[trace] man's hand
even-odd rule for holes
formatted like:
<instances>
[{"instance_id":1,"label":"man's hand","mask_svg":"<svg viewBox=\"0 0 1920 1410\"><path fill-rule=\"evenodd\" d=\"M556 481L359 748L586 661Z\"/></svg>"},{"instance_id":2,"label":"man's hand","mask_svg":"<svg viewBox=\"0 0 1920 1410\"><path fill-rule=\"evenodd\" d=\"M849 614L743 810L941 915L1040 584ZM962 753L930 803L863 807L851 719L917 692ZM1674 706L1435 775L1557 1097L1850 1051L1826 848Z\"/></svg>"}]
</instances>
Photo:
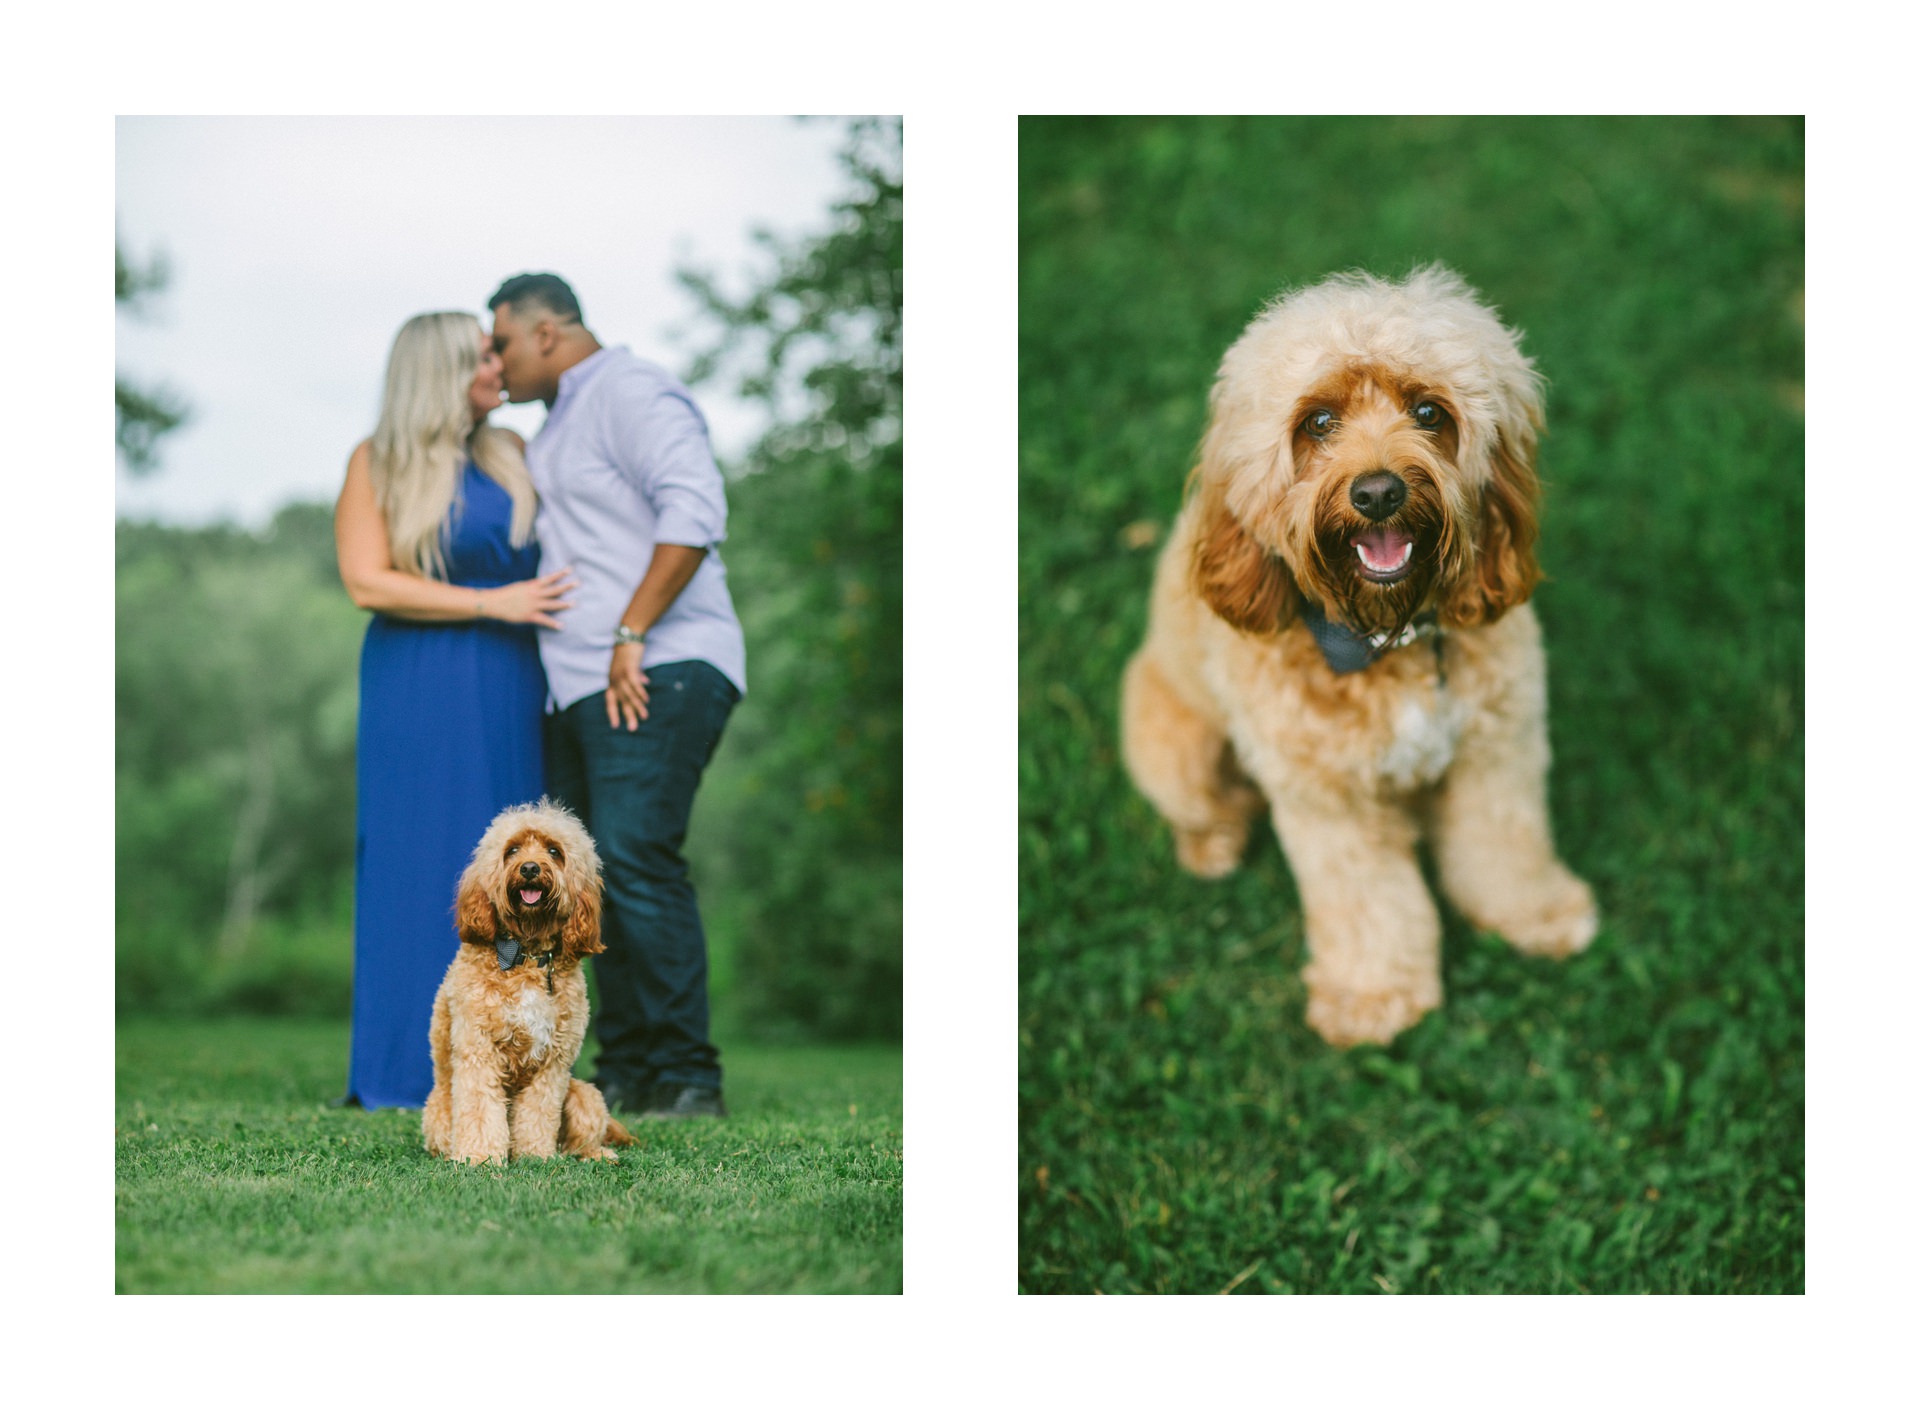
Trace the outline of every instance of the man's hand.
<instances>
[{"instance_id":1,"label":"man's hand","mask_svg":"<svg viewBox=\"0 0 1920 1410\"><path fill-rule=\"evenodd\" d=\"M655 546L646 571L620 621L641 633L656 623L691 580L707 554L706 548L662 543ZM639 722L647 718L648 680L639 667L645 647L638 644L615 644L606 699L610 727L619 728L623 716L630 732L637 730Z\"/></svg>"},{"instance_id":2,"label":"man's hand","mask_svg":"<svg viewBox=\"0 0 1920 1410\"><path fill-rule=\"evenodd\" d=\"M639 722L647 718L648 679L640 669L644 648L641 644L623 644L614 646L609 676L610 684L606 694L607 710L610 727L619 728L623 718L629 732L637 731Z\"/></svg>"}]
</instances>

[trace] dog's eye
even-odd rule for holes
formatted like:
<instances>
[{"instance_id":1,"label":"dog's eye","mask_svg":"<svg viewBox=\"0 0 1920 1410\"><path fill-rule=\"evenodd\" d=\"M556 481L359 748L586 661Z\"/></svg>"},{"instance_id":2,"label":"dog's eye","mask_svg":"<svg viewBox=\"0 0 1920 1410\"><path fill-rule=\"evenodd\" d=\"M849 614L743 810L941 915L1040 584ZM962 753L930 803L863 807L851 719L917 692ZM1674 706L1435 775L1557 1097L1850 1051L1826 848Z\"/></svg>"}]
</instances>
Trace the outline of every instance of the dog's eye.
<instances>
[{"instance_id":1,"label":"dog's eye","mask_svg":"<svg viewBox=\"0 0 1920 1410\"><path fill-rule=\"evenodd\" d=\"M556 860L560 859L562 854L557 848L550 845L547 849L548 854Z\"/></svg>"},{"instance_id":2,"label":"dog's eye","mask_svg":"<svg viewBox=\"0 0 1920 1410\"><path fill-rule=\"evenodd\" d=\"M1439 406L1431 402L1422 402L1413 407L1412 416L1420 426L1427 429L1437 429L1445 419L1445 414Z\"/></svg>"},{"instance_id":3,"label":"dog's eye","mask_svg":"<svg viewBox=\"0 0 1920 1410\"><path fill-rule=\"evenodd\" d=\"M1310 413L1303 424L1303 428L1310 437L1317 440L1324 439L1331 431L1336 423L1332 413L1324 408Z\"/></svg>"},{"instance_id":4,"label":"dog's eye","mask_svg":"<svg viewBox=\"0 0 1920 1410\"><path fill-rule=\"evenodd\" d=\"M517 844L508 847L505 854L508 858L512 856L519 850Z\"/></svg>"}]
</instances>

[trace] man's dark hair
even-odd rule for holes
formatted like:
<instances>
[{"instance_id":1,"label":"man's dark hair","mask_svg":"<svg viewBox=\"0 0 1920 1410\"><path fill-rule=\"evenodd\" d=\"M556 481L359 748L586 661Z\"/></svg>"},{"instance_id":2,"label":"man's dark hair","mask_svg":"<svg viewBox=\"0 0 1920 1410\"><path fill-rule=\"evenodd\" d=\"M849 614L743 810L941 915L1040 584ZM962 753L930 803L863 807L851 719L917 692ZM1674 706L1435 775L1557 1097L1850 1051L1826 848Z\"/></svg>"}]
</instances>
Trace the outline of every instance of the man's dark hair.
<instances>
[{"instance_id":1,"label":"man's dark hair","mask_svg":"<svg viewBox=\"0 0 1920 1410\"><path fill-rule=\"evenodd\" d=\"M525 317L529 305L536 304L560 320L584 323L581 307L570 286L558 276L550 273L525 273L507 279L488 301L486 306L490 310L504 304L508 305L516 317Z\"/></svg>"}]
</instances>

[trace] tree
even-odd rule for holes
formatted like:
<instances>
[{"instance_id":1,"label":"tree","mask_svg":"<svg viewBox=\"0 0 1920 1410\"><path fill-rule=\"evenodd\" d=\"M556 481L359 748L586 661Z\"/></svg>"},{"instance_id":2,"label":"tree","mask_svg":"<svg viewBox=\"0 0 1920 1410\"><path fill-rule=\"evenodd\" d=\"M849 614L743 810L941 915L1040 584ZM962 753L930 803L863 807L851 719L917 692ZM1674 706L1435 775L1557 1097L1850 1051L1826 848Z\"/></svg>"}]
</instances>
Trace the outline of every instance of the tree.
<instances>
[{"instance_id":1,"label":"tree","mask_svg":"<svg viewBox=\"0 0 1920 1410\"><path fill-rule=\"evenodd\" d=\"M273 927L297 926L332 939L333 969L310 967L302 982L327 972L329 993L345 994L350 946L345 937L353 865L357 656L365 620L338 585L327 506L294 504L257 534L226 526L189 529L121 520L116 544L116 896L118 905L119 1001L132 1005L180 1002L237 970L271 968ZM305 1003L301 995L258 993L254 1003Z\"/></svg>"},{"instance_id":2,"label":"tree","mask_svg":"<svg viewBox=\"0 0 1920 1410\"><path fill-rule=\"evenodd\" d=\"M820 236L786 243L763 231L754 238L773 257L771 274L743 298L728 297L712 274L683 270L681 278L719 334L689 369L692 382L731 374L740 394L770 408L774 422L733 473L727 563L749 644L749 695L730 730L730 782L703 801L702 833L717 837L725 884L707 891L734 930L734 988L746 1017L762 1028L833 1037L898 1037L901 1023L902 185L900 120L855 122L840 160L851 185Z\"/></svg>"},{"instance_id":3,"label":"tree","mask_svg":"<svg viewBox=\"0 0 1920 1410\"><path fill-rule=\"evenodd\" d=\"M164 389L141 389L116 374L116 444L130 473L139 475L148 473L158 466L155 445L159 437L181 425L189 412L184 402ZM130 265L116 237L116 307L139 313L143 296L166 287L170 273L163 257L157 256L143 269Z\"/></svg>"}]
</instances>

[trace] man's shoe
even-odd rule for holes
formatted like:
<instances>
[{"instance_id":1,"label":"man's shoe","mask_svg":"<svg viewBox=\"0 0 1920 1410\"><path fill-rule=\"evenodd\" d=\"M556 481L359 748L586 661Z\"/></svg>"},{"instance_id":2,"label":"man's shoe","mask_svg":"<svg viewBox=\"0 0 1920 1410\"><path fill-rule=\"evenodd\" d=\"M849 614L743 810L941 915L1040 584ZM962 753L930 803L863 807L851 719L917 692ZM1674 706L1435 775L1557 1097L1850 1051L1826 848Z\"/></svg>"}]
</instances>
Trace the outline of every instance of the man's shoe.
<instances>
[{"instance_id":1,"label":"man's shoe","mask_svg":"<svg viewBox=\"0 0 1920 1410\"><path fill-rule=\"evenodd\" d=\"M645 1112L647 1105L648 1089L631 1085L618 1079L596 1077L594 1084L600 1091L609 1109L615 1113L639 1114Z\"/></svg>"},{"instance_id":2,"label":"man's shoe","mask_svg":"<svg viewBox=\"0 0 1920 1410\"><path fill-rule=\"evenodd\" d=\"M640 1113L646 1119L677 1119L699 1117L726 1117L728 1113L719 1088L666 1081L654 1084Z\"/></svg>"}]
</instances>

